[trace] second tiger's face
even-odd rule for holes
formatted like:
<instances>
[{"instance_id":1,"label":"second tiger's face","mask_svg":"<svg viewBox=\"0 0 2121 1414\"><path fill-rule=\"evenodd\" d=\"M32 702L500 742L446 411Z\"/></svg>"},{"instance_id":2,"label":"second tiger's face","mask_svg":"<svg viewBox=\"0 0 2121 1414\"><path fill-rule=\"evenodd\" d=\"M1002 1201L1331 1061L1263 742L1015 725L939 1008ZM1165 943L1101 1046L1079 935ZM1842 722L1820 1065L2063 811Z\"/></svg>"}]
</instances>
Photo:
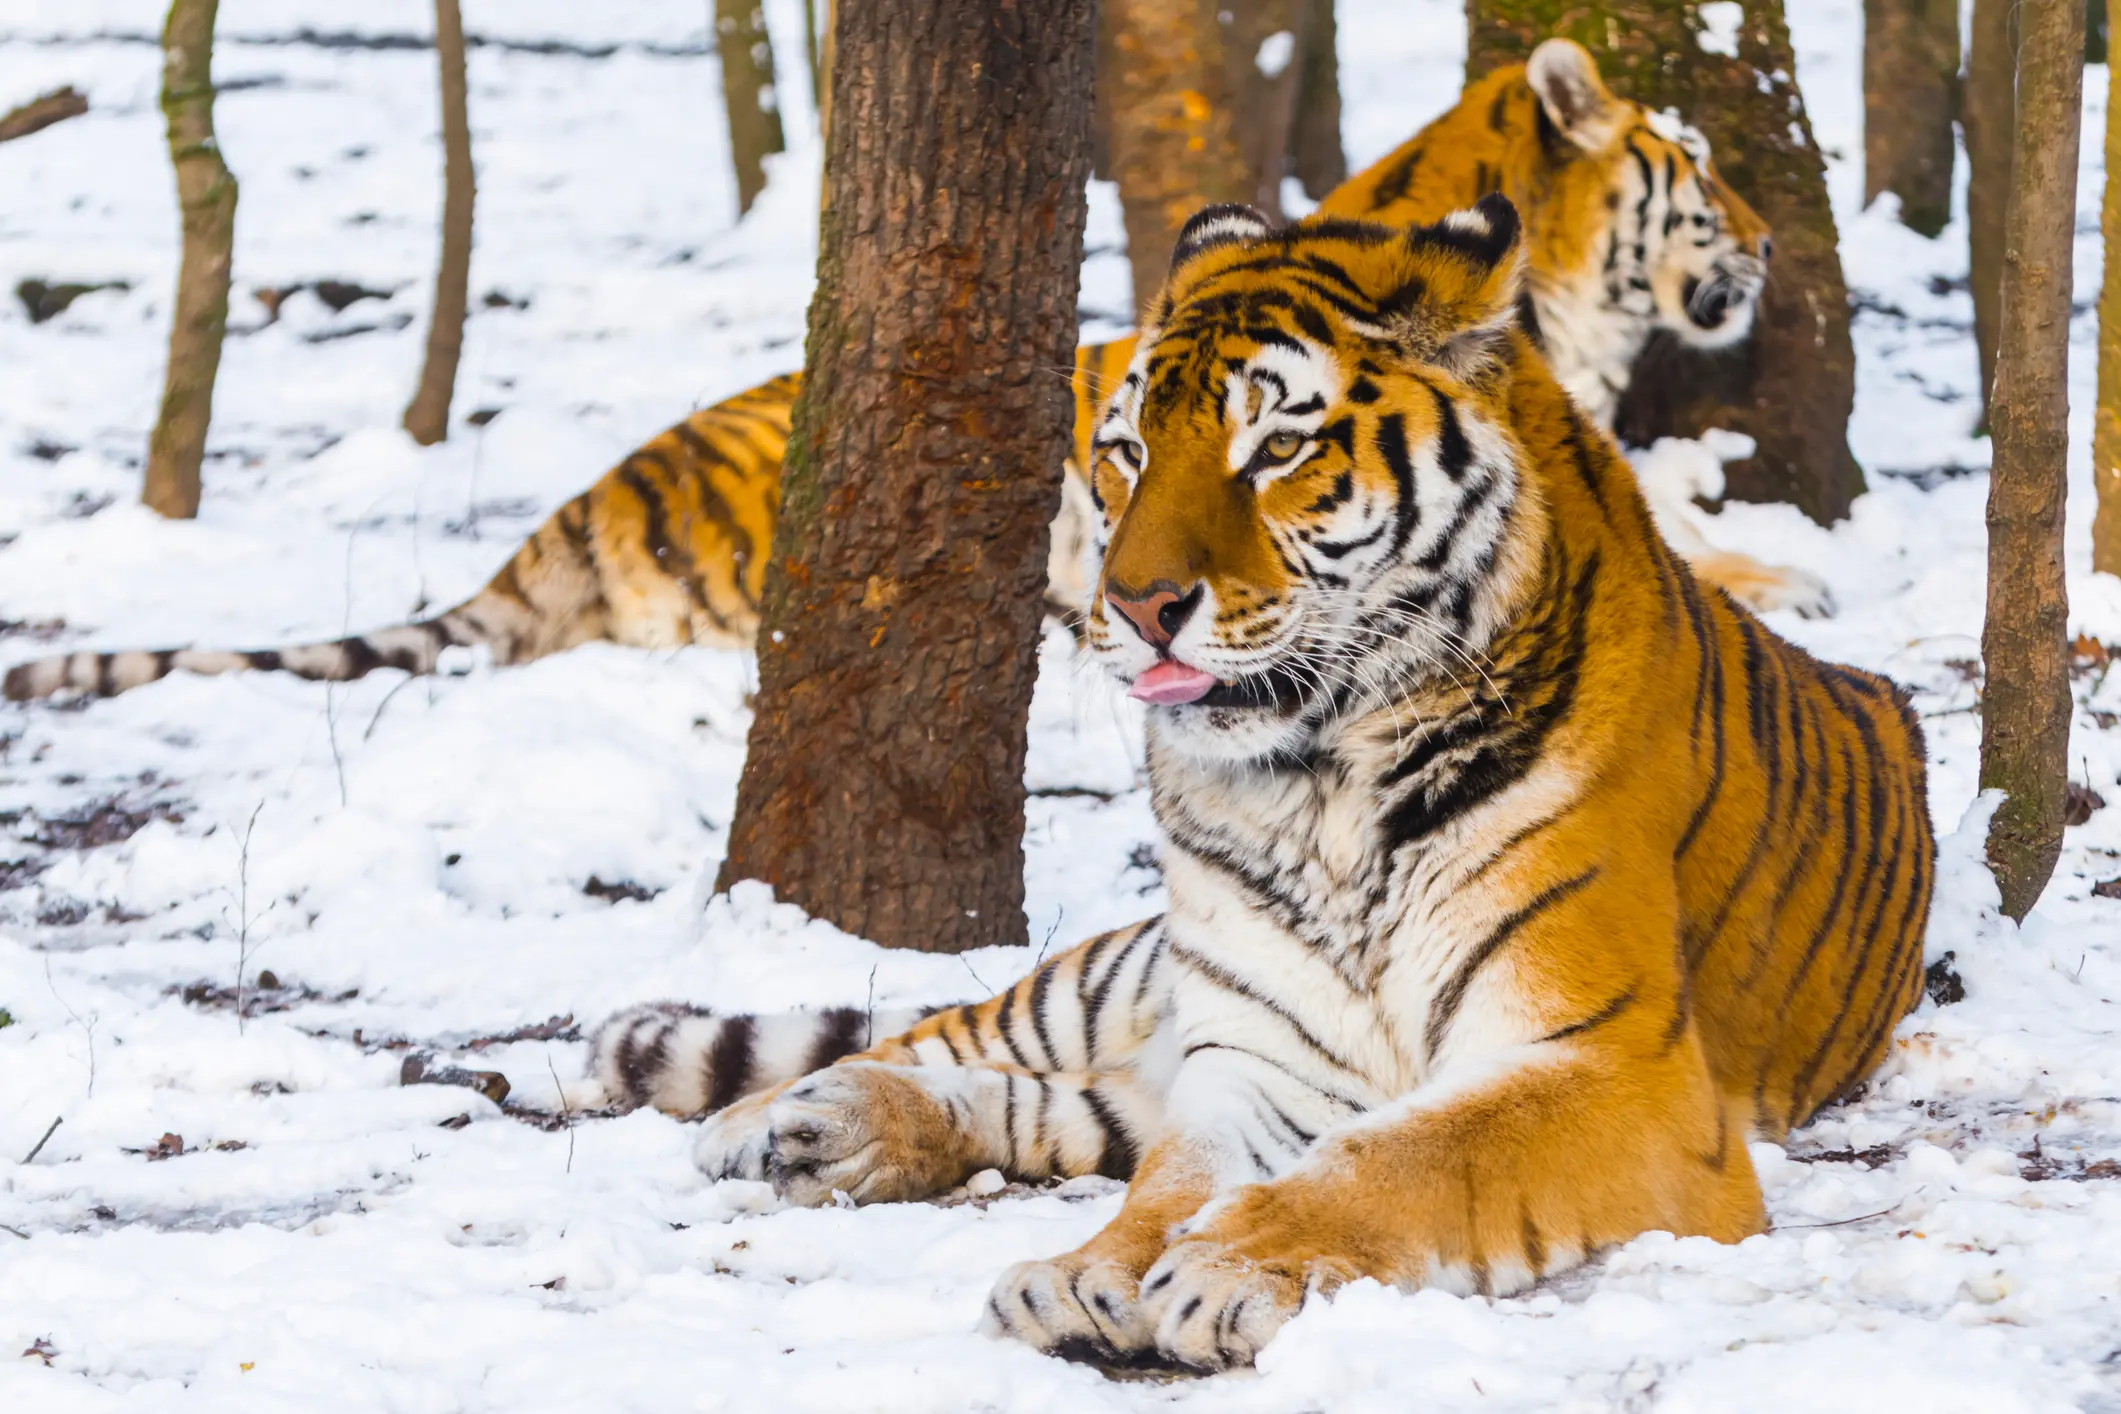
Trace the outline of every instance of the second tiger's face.
<instances>
[{"instance_id":1,"label":"second tiger's face","mask_svg":"<svg viewBox=\"0 0 2121 1414\"><path fill-rule=\"evenodd\" d=\"M1435 226L1405 230L1327 222L1276 230L1242 207L1205 212L1182 238L1162 307L1094 434L1091 480L1107 538L1086 638L1105 666L1157 712L1160 740L1197 757L1242 761L1298 750L1319 724L1403 683L1408 674L1465 653L1486 633L1484 590L1517 488L1513 444L1482 381L1500 340L1507 339L1519 257L1515 213L1499 198Z\"/></svg>"}]
</instances>

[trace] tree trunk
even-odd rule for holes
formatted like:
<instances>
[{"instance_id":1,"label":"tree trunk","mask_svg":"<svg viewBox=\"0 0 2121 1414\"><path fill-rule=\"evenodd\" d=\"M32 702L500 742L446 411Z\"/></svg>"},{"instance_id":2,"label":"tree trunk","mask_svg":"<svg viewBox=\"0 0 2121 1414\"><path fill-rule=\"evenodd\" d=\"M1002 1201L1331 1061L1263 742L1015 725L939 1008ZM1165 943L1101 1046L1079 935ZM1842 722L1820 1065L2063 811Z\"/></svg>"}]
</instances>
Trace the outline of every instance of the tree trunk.
<instances>
[{"instance_id":1,"label":"tree trunk","mask_svg":"<svg viewBox=\"0 0 2121 1414\"><path fill-rule=\"evenodd\" d=\"M151 440L141 499L151 509L170 518L195 518L201 498L201 469L228 309L237 184L224 162L213 131L211 61L217 0L172 0L163 35L164 67L161 97L181 213L182 246L163 396Z\"/></svg>"},{"instance_id":2,"label":"tree trunk","mask_svg":"<svg viewBox=\"0 0 2121 1414\"><path fill-rule=\"evenodd\" d=\"M1300 49L1301 72L1289 148L1290 170L1313 201L1321 200L1348 176L1340 130L1341 106L1338 82L1336 0L1309 0Z\"/></svg>"},{"instance_id":3,"label":"tree trunk","mask_svg":"<svg viewBox=\"0 0 2121 1414\"><path fill-rule=\"evenodd\" d=\"M778 110L773 55L759 0L715 0L716 38L740 214L748 211L765 184L764 158L784 150L784 135Z\"/></svg>"},{"instance_id":4,"label":"tree trunk","mask_svg":"<svg viewBox=\"0 0 2121 1414\"><path fill-rule=\"evenodd\" d=\"M2105 258L2098 312L2099 348L2097 394L2092 455L2096 502L2092 534L2094 570L2121 575L2121 181L2107 180L2102 199L2102 236ZM2121 92L2113 92L2106 106L2104 166L2107 173L2121 173L2121 101ZM2121 12L2121 0L2107 0L2109 30L2115 12Z\"/></svg>"},{"instance_id":5,"label":"tree trunk","mask_svg":"<svg viewBox=\"0 0 2121 1414\"><path fill-rule=\"evenodd\" d=\"M2067 677L2067 599L2063 557L2068 431L2067 373L2082 73L2083 11L2071 0L2050 0L2023 9L2017 69L2014 170L2005 231L1996 376L1991 404L1993 462L1987 513L1989 543L1980 785L2008 793L1991 825L1986 847L2007 914L2021 920L2046 885L2061 849L2072 702Z\"/></svg>"},{"instance_id":6,"label":"tree trunk","mask_svg":"<svg viewBox=\"0 0 2121 1414\"><path fill-rule=\"evenodd\" d=\"M1866 204L1888 191L1899 197L1901 223L1930 238L1938 236L1950 221L1956 143L1953 125L1960 63L1958 0L1867 0L1864 60Z\"/></svg>"},{"instance_id":7,"label":"tree trunk","mask_svg":"<svg viewBox=\"0 0 2121 1414\"><path fill-rule=\"evenodd\" d=\"M1024 766L1050 521L1073 418L1068 385L1050 374L1072 360L1088 166L1093 10L1072 0L872 0L840 7L834 32L833 111L817 284L759 636L759 697L720 886L754 877L813 914L887 945L946 951L1026 941L1023 895Z\"/></svg>"},{"instance_id":8,"label":"tree trunk","mask_svg":"<svg viewBox=\"0 0 2121 1414\"><path fill-rule=\"evenodd\" d=\"M814 105L822 105L824 88L823 59L817 15L817 6L825 0L802 0L804 21L805 47Z\"/></svg>"},{"instance_id":9,"label":"tree trunk","mask_svg":"<svg viewBox=\"0 0 2121 1414\"><path fill-rule=\"evenodd\" d=\"M1278 221L1282 218L1280 190L1285 175L1302 74L1301 49L1313 0L1224 0L1217 8L1217 23L1223 31L1222 50L1227 67L1235 137L1242 158L1252 178L1252 190L1245 200Z\"/></svg>"},{"instance_id":10,"label":"tree trunk","mask_svg":"<svg viewBox=\"0 0 2121 1414\"><path fill-rule=\"evenodd\" d=\"M419 445L431 445L445 440L468 307L468 286L473 230L475 183L468 119L466 54L459 0L436 0L436 43L440 72L441 118L444 158L444 192L440 250L433 308L423 368L417 389L403 416L403 426Z\"/></svg>"},{"instance_id":11,"label":"tree trunk","mask_svg":"<svg viewBox=\"0 0 2121 1414\"><path fill-rule=\"evenodd\" d=\"M1216 0L1105 0L1116 60L1111 77L1111 158L1120 193L1138 311L1161 288L1178 231L1204 204L1253 201L1259 184L1245 160L1233 118L1225 50Z\"/></svg>"},{"instance_id":12,"label":"tree trunk","mask_svg":"<svg viewBox=\"0 0 2121 1414\"><path fill-rule=\"evenodd\" d=\"M1664 337L1651 340L1618 412L1615 428L1626 441L1645 446L1660 436L1695 436L1715 426L1744 432L1756 440L1756 455L1727 467L1727 495L1742 501L1790 501L1823 524L1843 517L1865 483L1845 439L1855 393L1847 298L1823 167L1794 77L1796 67L1780 0L1746 4L1735 58L1702 49L1697 7L1689 0L1609 0L1591 9L1566 0L1469 0L1469 78L1526 58L1539 41L1559 33L1587 44L1614 90L1653 109L1675 108L1711 139L1717 171L1774 227L1775 256L1751 339L1739 349L1703 357Z\"/></svg>"},{"instance_id":13,"label":"tree trunk","mask_svg":"<svg viewBox=\"0 0 2121 1414\"><path fill-rule=\"evenodd\" d=\"M1970 272L1981 401L1981 427L1989 424L2001 321L2000 292L2006 213L2012 189L2015 49L2014 0L1974 0L1962 97L1962 118L1970 168L1967 196Z\"/></svg>"}]
</instances>

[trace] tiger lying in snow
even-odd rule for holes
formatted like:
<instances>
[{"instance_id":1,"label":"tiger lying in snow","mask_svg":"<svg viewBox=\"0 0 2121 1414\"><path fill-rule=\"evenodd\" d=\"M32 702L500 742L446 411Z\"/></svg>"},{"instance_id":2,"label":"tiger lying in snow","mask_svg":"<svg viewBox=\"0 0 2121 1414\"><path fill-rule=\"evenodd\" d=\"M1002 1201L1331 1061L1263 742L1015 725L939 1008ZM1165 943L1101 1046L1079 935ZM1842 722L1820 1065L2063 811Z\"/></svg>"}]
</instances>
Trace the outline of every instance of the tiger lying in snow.
<instances>
[{"instance_id":1,"label":"tiger lying in snow","mask_svg":"<svg viewBox=\"0 0 2121 1414\"><path fill-rule=\"evenodd\" d=\"M1559 380L1602 427L1609 425L1634 359L1654 328L1668 328L1699 348L1726 347L1748 336L1771 242L1764 222L1715 176L1700 135L1609 92L1585 50L1558 39L1540 46L1527 66L1501 69L1469 87L1454 109L1326 198L1321 213L1401 224L1433 219L1499 189L1526 212L1528 309ZM651 440L547 520L478 595L432 619L327 642L248 652L206 649L60 654L12 668L3 681L8 699L34 699L67 690L110 696L181 669L209 674L257 667L340 681L386 666L425 674L448 647L486 647L495 663L520 663L601 638L636 647L750 646L779 502L779 470L800 377L791 373L697 413ZM1082 477L1098 403L1134 356L1133 338L1078 350L1074 376L1076 452L1049 558L1049 607L1078 621L1089 595L1083 550L1093 518ZM1712 547L1688 522L1683 506L1693 487L1649 487L1659 524L1701 576L1757 608L1826 613L1832 600L1815 576Z\"/></svg>"},{"instance_id":2,"label":"tiger lying in snow","mask_svg":"<svg viewBox=\"0 0 2121 1414\"><path fill-rule=\"evenodd\" d=\"M1212 208L1193 221L1085 461L1104 553L1086 625L1087 648L1148 710L1148 763L1170 897L1167 915L1085 942L989 1001L941 1012L867 1049L861 1011L753 1019L664 1004L621 1013L597 1034L591 1072L605 1097L708 1117L696 1153L708 1175L766 1180L792 1201L917 1199L991 1165L1022 1177L1099 1172L1132 1178L1119 1216L1077 1251L1004 1272L986 1308L987 1329L1053 1351L1157 1357L1205 1370L1249 1362L1309 1294L1355 1279L1507 1294L1652 1228L1734 1242L1765 1225L1747 1138L1776 1139L1869 1074L1918 993L1934 859L1920 727L1887 680L1810 658L1695 576L1660 537L1627 468L1516 325L1525 241L1509 201L1493 195L1431 227L1387 227L1320 217L1277 230L1249 208Z\"/></svg>"}]
</instances>

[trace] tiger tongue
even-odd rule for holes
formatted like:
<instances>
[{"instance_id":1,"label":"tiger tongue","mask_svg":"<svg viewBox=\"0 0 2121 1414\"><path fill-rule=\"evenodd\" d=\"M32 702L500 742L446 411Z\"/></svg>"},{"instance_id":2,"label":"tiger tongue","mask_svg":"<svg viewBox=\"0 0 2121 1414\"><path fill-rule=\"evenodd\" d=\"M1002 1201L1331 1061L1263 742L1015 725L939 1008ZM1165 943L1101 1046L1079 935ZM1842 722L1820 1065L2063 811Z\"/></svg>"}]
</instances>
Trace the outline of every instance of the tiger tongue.
<instances>
[{"instance_id":1,"label":"tiger tongue","mask_svg":"<svg viewBox=\"0 0 2121 1414\"><path fill-rule=\"evenodd\" d=\"M1153 705L1175 705L1193 702L1204 696L1216 686L1216 679L1212 674L1173 660L1166 660L1156 664L1136 678L1130 688L1130 696Z\"/></svg>"}]
</instances>

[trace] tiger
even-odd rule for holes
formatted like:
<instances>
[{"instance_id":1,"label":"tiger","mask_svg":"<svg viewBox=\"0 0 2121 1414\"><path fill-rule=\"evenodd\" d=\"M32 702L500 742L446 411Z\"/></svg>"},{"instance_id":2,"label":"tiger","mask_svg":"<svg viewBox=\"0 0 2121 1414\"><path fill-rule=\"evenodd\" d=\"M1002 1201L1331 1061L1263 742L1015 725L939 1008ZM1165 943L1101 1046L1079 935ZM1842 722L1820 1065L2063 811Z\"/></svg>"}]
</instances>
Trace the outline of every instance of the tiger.
<instances>
[{"instance_id":1,"label":"tiger","mask_svg":"<svg viewBox=\"0 0 2121 1414\"><path fill-rule=\"evenodd\" d=\"M1499 189L1526 213L1529 263L1525 314L1568 388L1601 426L1609 426L1632 361L1655 328L1669 329L1699 348L1729 347L1749 335L1772 241L1765 222L1714 174L1707 145L1694 130L1610 93L1589 54L1569 40L1548 40L1525 65L1500 69L1471 85L1454 108L1324 199L1321 212L1398 224L1430 219ZM430 620L318 644L261 651L74 652L21 664L0 680L6 698L27 701L65 691L108 696L182 669L206 674L256 668L340 681L386 667L427 674L450 647L484 649L495 664L517 664L599 638L648 649L751 646L779 500L779 470L801 374L786 374L695 414L641 446L551 517L474 598ZM1132 337L1078 349L1073 365L1074 450L1049 545L1047 610L1063 623L1079 624L1090 594L1085 552L1093 516L1083 475L1099 405L1134 355ZM1659 522L1704 576L1759 608L1828 613L1833 600L1816 576L1710 546L1678 507L1696 488L1655 488Z\"/></svg>"},{"instance_id":2,"label":"tiger","mask_svg":"<svg viewBox=\"0 0 2121 1414\"><path fill-rule=\"evenodd\" d=\"M1918 997L1935 862L1922 731L1903 693L1882 676L1814 659L1694 573L1665 541L1616 446L1560 384L1522 323L1528 234L1505 194L1428 225L1387 226L1323 214L1281 227L1250 207L1210 207L1186 226L1131 363L1095 427L1088 466L1100 559L1085 648L1146 710L1147 768L1169 896L1165 914L1077 945L994 997L920 1017L841 1011L754 1019L671 1003L622 1011L594 1034L588 1083L597 1097L706 1118L694 1155L707 1176L765 1181L793 1204L919 1200L991 1167L1021 1179L1103 1173L1130 1180L1118 1216L1076 1251L1008 1268L984 1307L983 1328L1049 1352L1211 1371L1249 1363L1308 1296L1365 1277L1399 1287L1506 1296L1653 1228L1734 1243L1766 1225L1748 1139L1775 1141L1866 1079Z\"/></svg>"}]
</instances>

